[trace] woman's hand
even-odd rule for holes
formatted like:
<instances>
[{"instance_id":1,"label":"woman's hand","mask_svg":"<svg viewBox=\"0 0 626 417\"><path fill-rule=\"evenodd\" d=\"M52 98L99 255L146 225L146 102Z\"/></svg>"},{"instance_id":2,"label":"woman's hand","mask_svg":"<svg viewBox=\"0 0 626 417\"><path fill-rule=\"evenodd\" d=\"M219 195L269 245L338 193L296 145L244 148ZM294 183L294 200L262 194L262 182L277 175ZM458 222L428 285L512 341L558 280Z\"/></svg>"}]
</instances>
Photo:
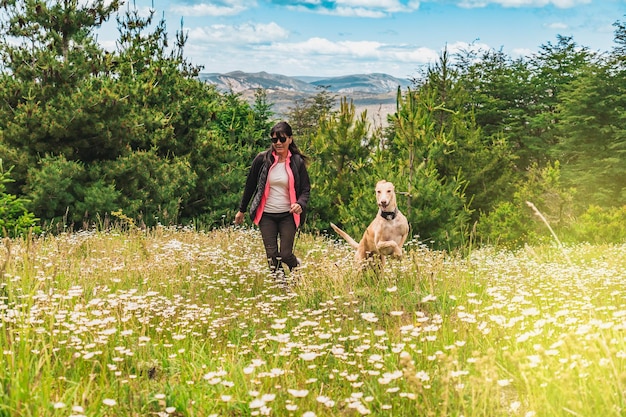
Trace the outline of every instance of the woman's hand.
<instances>
[{"instance_id":1,"label":"woman's hand","mask_svg":"<svg viewBox=\"0 0 626 417\"><path fill-rule=\"evenodd\" d=\"M234 222L234 223L238 225L243 223L245 217L245 213L240 211L235 215Z\"/></svg>"},{"instance_id":2,"label":"woman's hand","mask_svg":"<svg viewBox=\"0 0 626 417\"><path fill-rule=\"evenodd\" d=\"M291 205L290 213L302 214L302 207L297 203L295 203Z\"/></svg>"}]
</instances>

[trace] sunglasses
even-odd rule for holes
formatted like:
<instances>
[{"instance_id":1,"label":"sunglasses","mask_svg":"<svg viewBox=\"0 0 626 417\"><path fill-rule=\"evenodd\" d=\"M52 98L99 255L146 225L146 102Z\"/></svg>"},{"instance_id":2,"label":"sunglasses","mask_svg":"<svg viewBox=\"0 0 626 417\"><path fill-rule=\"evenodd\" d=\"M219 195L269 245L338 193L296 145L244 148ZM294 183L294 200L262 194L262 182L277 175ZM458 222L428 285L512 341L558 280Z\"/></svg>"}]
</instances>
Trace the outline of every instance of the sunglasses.
<instances>
[{"instance_id":1,"label":"sunglasses","mask_svg":"<svg viewBox=\"0 0 626 417\"><path fill-rule=\"evenodd\" d=\"M286 137L272 137L271 140L271 142L275 144L276 143L280 140L281 143L285 143L286 142L288 138Z\"/></svg>"}]
</instances>

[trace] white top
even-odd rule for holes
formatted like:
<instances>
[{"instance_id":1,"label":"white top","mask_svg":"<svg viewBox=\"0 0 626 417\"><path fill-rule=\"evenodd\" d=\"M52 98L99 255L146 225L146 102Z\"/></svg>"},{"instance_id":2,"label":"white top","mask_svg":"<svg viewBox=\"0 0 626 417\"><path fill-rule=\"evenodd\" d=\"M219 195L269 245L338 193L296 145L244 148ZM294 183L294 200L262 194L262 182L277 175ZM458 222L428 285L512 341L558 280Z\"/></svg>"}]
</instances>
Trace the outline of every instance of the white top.
<instances>
[{"instance_id":1,"label":"white top","mask_svg":"<svg viewBox=\"0 0 626 417\"><path fill-rule=\"evenodd\" d=\"M278 163L269 171L268 178L270 189L268 197L264 207L264 212L271 213L281 213L288 212L291 206L289 197L288 186L288 176L286 168L286 162Z\"/></svg>"}]
</instances>

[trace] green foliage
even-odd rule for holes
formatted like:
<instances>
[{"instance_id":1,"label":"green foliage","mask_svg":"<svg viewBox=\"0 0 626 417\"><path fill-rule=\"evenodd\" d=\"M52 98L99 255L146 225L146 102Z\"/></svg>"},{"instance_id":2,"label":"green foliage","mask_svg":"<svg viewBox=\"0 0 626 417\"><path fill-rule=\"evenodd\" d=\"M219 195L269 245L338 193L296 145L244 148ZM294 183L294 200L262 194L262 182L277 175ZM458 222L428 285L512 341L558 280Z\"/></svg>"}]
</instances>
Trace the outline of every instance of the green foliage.
<instances>
[{"instance_id":1,"label":"green foliage","mask_svg":"<svg viewBox=\"0 0 626 417\"><path fill-rule=\"evenodd\" d=\"M561 140L555 150L560 159L567 162L563 167L563 178L565 183L576 189L579 195L584 196L578 203L578 212L583 212L589 204L607 208L620 206L626 203L626 165L624 161L626 157L626 128L624 128L624 114L623 110L626 106L626 71L620 61L608 60L603 64L588 68L583 75L573 82L570 87L563 95L560 105L562 122L559 126Z\"/></svg>"},{"instance_id":2,"label":"green foliage","mask_svg":"<svg viewBox=\"0 0 626 417\"><path fill-rule=\"evenodd\" d=\"M488 214L482 213L477 224L476 231L479 243L486 245L491 245L513 249L522 246L528 241L529 229L528 216L524 214L523 206L512 202L504 201L499 204L491 211Z\"/></svg>"},{"instance_id":3,"label":"green foliage","mask_svg":"<svg viewBox=\"0 0 626 417\"><path fill-rule=\"evenodd\" d=\"M184 159L178 158L165 159L158 156L154 150L135 152L124 157L86 169L83 163L69 160L62 156L46 157L41 160L39 166L29 170L28 182L29 186L28 193L31 198L30 206L34 211L43 213L46 219L77 224L110 214L114 210L123 208L125 213L152 224L159 222L169 224L177 221L181 204L194 186L195 177L189 165Z\"/></svg>"},{"instance_id":4,"label":"green foliage","mask_svg":"<svg viewBox=\"0 0 626 417\"><path fill-rule=\"evenodd\" d=\"M579 216L570 224L566 227L560 229L561 236L562 240L570 242L586 242L592 244L620 244L626 242L626 206L619 207L603 208L592 204L586 211Z\"/></svg>"},{"instance_id":5,"label":"green foliage","mask_svg":"<svg viewBox=\"0 0 626 417\"><path fill-rule=\"evenodd\" d=\"M461 65L456 65L450 60L447 51L443 51L439 61L429 68L425 77L421 82L416 81L421 97L429 97L432 115L429 120L434 124L431 130L445 139L443 152L439 152L434 164L442 178L455 178L460 174L465 182L464 187L468 207L472 214L472 222L476 221L480 212L489 210L500 201L510 198L517 175L514 169L514 164L517 157L503 134L497 133L487 135L476 120L476 115L485 110L485 105L477 103L472 107L467 104L473 102L474 90L468 90L466 84L468 75Z\"/></svg>"},{"instance_id":6,"label":"green foliage","mask_svg":"<svg viewBox=\"0 0 626 417\"><path fill-rule=\"evenodd\" d=\"M357 116L353 102L344 97L335 111L336 97L323 85L315 96L296 102L288 114L299 147L311 158L312 193L306 228L325 231L332 220L357 238L372 219L374 184L382 178L396 183L399 205L409 219L413 233L436 248L449 249L464 245L474 224L478 241L514 246L546 239L546 229L525 203L530 200L557 231L569 239L592 239L590 222L597 221L610 242L620 238L622 232L616 226L626 201L626 133L622 114L626 104L624 61L625 24L615 23L615 50L602 56L576 44L572 38L559 36L528 58L512 59L500 51L464 52L451 59L447 51L405 92L398 90L396 111L385 130L370 126L365 112ZM155 10L145 15L133 7L120 14L120 2L62 2L13 0L0 3L0 158L12 168L10 181L3 181L2 189L9 218L18 217L21 205L30 211L17 227L24 229L38 218L88 227L100 217L122 212L137 225L192 223L210 228L225 225L234 216L249 165L256 153L268 147L267 138L274 116L264 90L258 89L252 106L236 92L222 93L197 78L200 69L184 59L185 34L180 28L171 47L164 20L155 21ZM117 12L118 50L106 53L97 42L95 30Z\"/></svg>"},{"instance_id":7,"label":"green foliage","mask_svg":"<svg viewBox=\"0 0 626 417\"><path fill-rule=\"evenodd\" d=\"M309 169L312 184L310 209L312 214L307 221L310 225L323 230L328 228L330 222L344 224L344 222L359 223L355 217L356 213L348 218L341 218L342 207L351 205L356 197L353 193L364 190L362 180L368 168L368 162L372 149L372 142L367 133L368 125L365 111L357 116L355 112L355 106L345 98L341 100L339 112L334 116L330 116L325 119L320 119L317 133L311 137L310 142L306 143L306 147L310 149L312 162Z\"/></svg>"},{"instance_id":8,"label":"green foliage","mask_svg":"<svg viewBox=\"0 0 626 417\"><path fill-rule=\"evenodd\" d=\"M295 101L294 106L289 109L288 113L288 117L294 133L301 137L307 137L315 134L319 126L320 120L331 118L334 114L332 110L338 98L329 92L329 86L317 86L318 93L311 97L307 97L304 99Z\"/></svg>"},{"instance_id":9,"label":"green foliage","mask_svg":"<svg viewBox=\"0 0 626 417\"><path fill-rule=\"evenodd\" d=\"M527 202L531 202L539 210L551 227L557 230L571 224L574 218L573 205L575 191L562 187L560 165L558 161L541 169L536 163L529 169L525 180L519 183L511 201L504 201L500 203L490 212L481 214L476 230L478 241L484 243L513 248L527 244L541 243L550 238L549 232L545 225L529 207Z\"/></svg>"},{"instance_id":10,"label":"green foliage","mask_svg":"<svg viewBox=\"0 0 626 417\"><path fill-rule=\"evenodd\" d=\"M557 36L557 44L549 42L541 46L540 50L529 59L530 81L523 87L532 92L531 101L526 103L528 115L528 128L525 135L521 137L530 160L542 164L548 162L553 148L559 141L559 128L561 116L559 106L563 99L565 93L587 70L595 58L595 54L588 49L577 44L572 37Z\"/></svg>"},{"instance_id":11,"label":"green foliage","mask_svg":"<svg viewBox=\"0 0 626 417\"><path fill-rule=\"evenodd\" d=\"M146 224L183 222L208 214L212 221L223 215L226 208L235 207L239 196L232 191L239 188L250 158L263 147L269 130L270 105L259 91L254 110L237 95L221 95L211 86L196 79L199 69L185 61L182 53L186 38L177 32L175 48L169 49L165 21L154 21L154 9L146 17L133 7L117 18L119 32L118 51L108 54L98 47L92 31L120 7L116 1L106 8L98 2L86 9L72 1L50 8L42 1L2 3L3 8L27 24L28 30L21 30L16 19L3 22L3 29L18 30L10 34L28 40L16 45L4 38L0 50L9 70L0 75L0 156L18 167L13 189L31 200L30 207L43 219L87 225L99 216L118 210ZM41 13L51 22L45 33L39 33L35 28ZM63 23L65 15L80 16L84 15L90 18ZM24 64L38 61L38 66Z\"/></svg>"},{"instance_id":12,"label":"green foliage","mask_svg":"<svg viewBox=\"0 0 626 417\"><path fill-rule=\"evenodd\" d=\"M41 159L38 164L29 168L27 176L27 184L26 193L30 199L29 207L42 218L48 220L61 220L67 215L74 220L78 220L83 214L74 213L73 209L76 203L82 196L83 184L87 183L88 176L84 164L78 161L72 161L62 156L46 156Z\"/></svg>"},{"instance_id":13,"label":"green foliage","mask_svg":"<svg viewBox=\"0 0 626 417\"><path fill-rule=\"evenodd\" d=\"M12 182L11 173L11 169L4 171L0 160L0 236L5 237L15 237L29 234L30 233L38 233L42 230L36 224L38 220L33 213L28 211L26 208L28 201L6 192L5 184Z\"/></svg>"},{"instance_id":14,"label":"green foliage","mask_svg":"<svg viewBox=\"0 0 626 417\"><path fill-rule=\"evenodd\" d=\"M104 218L118 208L120 205L122 191L116 189L115 184L106 182L102 179L98 179L84 187L81 200L76 202L76 215L82 214L82 220L87 222L92 221L97 217Z\"/></svg>"},{"instance_id":15,"label":"green foliage","mask_svg":"<svg viewBox=\"0 0 626 417\"><path fill-rule=\"evenodd\" d=\"M155 149L145 151L137 151L102 167L103 177L111 179L119 191L118 208L122 208L126 215L135 218L139 218L147 224L176 224L179 220L180 207L183 202L188 200L188 196L195 186L196 177L187 160L179 157L163 158L158 155Z\"/></svg>"},{"instance_id":16,"label":"green foliage","mask_svg":"<svg viewBox=\"0 0 626 417\"><path fill-rule=\"evenodd\" d=\"M404 192L407 197L407 204L404 212L408 219L414 235L418 235L432 247L437 249L458 247L466 240L470 211L467 206L464 190L466 182L462 177L461 170L454 176L442 176L443 162L454 145L443 130L437 119L441 112L446 110L444 105L437 103L437 94L433 91L414 92L409 89L403 96L399 90L397 112L390 118L393 128L394 136L390 138L388 148L383 150L383 154L379 159L384 162L389 181L395 182L397 191Z\"/></svg>"}]
</instances>

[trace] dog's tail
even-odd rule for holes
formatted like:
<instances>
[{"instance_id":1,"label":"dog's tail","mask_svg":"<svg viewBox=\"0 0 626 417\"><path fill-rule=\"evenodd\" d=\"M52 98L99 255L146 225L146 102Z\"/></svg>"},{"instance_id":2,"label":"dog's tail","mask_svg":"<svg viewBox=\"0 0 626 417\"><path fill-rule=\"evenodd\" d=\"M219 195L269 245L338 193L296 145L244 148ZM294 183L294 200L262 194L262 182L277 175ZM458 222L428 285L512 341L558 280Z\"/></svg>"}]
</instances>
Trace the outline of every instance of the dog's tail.
<instances>
[{"instance_id":1,"label":"dog's tail","mask_svg":"<svg viewBox=\"0 0 626 417\"><path fill-rule=\"evenodd\" d=\"M330 224L333 229L337 233L347 241L350 245L352 248L357 249L359 245L359 243L357 242L350 236L347 233L331 222Z\"/></svg>"}]
</instances>

